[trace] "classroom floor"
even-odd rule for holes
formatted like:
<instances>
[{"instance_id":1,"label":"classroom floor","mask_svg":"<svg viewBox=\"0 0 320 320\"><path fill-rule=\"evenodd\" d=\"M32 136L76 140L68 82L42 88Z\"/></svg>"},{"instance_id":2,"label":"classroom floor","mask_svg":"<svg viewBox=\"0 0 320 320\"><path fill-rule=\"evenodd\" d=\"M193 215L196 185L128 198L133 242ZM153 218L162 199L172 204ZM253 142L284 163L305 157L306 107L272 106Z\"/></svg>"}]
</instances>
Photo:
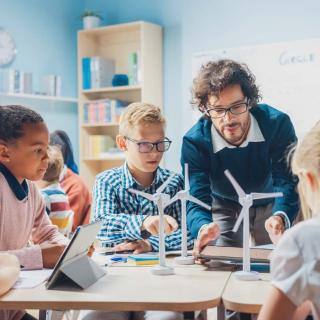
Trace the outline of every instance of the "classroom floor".
<instances>
[{"instance_id":1,"label":"classroom floor","mask_svg":"<svg viewBox=\"0 0 320 320\"><path fill-rule=\"evenodd\" d=\"M208 316L207 320L216 320L217 318L217 309L215 308L213 309L209 309L208 312ZM37 318L38 318L38 314L39 314L38 310L27 310L29 314L30 313L33 316Z\"/></svg>"},{"instance_id":2,"label":"classroom floor","mask_svg":"<svg viewBox=\"0 0 320 320\"><path fill-rule=\"evenodd\" d=\"M212 308L214 309L209 309L208 311L207 320L216 320L217 318L217 308Z\"/></svg>"}]
</instances>

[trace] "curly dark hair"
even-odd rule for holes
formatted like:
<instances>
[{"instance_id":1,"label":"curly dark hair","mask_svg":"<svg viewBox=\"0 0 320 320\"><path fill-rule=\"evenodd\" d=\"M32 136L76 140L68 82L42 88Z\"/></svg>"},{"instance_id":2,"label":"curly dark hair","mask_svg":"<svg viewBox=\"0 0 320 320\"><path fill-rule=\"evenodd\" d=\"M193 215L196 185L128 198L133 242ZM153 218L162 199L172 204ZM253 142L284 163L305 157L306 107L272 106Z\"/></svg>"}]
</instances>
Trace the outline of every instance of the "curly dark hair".
<instances>
[{"instance_id":1,"label":"curly dark hair","mask_svg":"<svg viewBox=\"0 0 320 320\"><path fill-rule=\"evenodd\" d=\"M35 124L39 123L44 122L43 118L36 112L26 107L19 105L5 105L0 107L0 141L8 143L14 143L18 139L24 135L23 130L25 124Z\"/></svg>"},{"instance_id":2,"label":"curly dark hair","mask_svg":"<svg viewBox=\"0 0 320 320\"><path fill-rule=\"evenodd\" d=\"M255 83L255 77L244 62L241 64L232 60L224 59L216 61L211 61L203 65L202 66L197 77L193 80L192 95L191 103L194 107L198 108L200 112L204 113L207 107L208 99L210 95L216 96L218 97L223 89L230 85L239 84L250 105L255 106L261 98L261 96L258 87Z\"/></svg>"}]
</instances>

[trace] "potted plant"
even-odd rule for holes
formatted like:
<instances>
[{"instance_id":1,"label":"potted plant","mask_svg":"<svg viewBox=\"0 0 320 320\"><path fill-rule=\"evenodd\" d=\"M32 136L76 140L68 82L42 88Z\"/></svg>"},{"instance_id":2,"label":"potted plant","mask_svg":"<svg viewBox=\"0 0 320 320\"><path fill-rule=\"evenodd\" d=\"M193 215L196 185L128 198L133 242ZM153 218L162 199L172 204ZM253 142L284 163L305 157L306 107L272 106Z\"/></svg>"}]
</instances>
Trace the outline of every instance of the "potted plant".
<instances>
[{"instance_id":1,"label":"potted plant","mask_svg":"<svg viewBox=\"0 0 320 320\"><path fill-rule=\"evenodd\" d=\"M83 28L86 29L96 28L99 27L100 23L100 22L102 19L102 17L97 13L93 11L89 10L85 10L82 14L81 16L83 20Z\"/></svg>"}]
</instances>

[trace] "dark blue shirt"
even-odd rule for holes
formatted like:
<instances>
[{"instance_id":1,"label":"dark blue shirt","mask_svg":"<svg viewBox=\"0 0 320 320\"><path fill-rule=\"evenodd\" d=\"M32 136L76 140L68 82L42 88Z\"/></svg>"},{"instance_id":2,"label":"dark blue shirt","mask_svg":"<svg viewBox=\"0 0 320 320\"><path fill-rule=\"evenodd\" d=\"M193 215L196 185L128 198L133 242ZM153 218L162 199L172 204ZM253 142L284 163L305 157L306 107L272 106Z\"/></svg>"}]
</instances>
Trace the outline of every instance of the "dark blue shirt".
<instances>
[{"instance_id":1,"label":"dark blue shirt","mask_svg":"<svg viewBox=\"0 0 320 320\"><path fill-rule=\"evenodd\" d=\"M283 192L284 196L280 198L255 201L253 206L265 205L274 201L273 213L283 211L292 223L298 211L298 196L296 192L296 180L293 176L287 162L287 155L291 145L295 144L297 140L292 123L288 115L265 104L260 104L250 109L251 115L255 118L265 141L249 142L246 147L226 148L214 153L212 141L211 130L212 123L210 119L203 117L187 132L183 139L181 162L184 168L184 163L189 163L190 190L191 194L211 206L213 198L222 199L237 202L238 197L229 181L224 174L225 169L229 169L246 193L255 192ZM189 201L187 208L187 218L188 228L195 239L202 225L212 222L212 216L210 212Z\"/></svg>"}]
</instances>

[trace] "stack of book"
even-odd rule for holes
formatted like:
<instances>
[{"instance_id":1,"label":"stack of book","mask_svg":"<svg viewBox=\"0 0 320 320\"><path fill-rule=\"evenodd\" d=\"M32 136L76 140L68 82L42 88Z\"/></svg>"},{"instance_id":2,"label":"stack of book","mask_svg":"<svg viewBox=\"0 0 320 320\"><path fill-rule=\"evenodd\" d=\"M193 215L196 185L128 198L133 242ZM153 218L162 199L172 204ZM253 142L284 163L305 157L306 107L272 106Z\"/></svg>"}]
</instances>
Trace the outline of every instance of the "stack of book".
<instances>
[{"instance_id":1,"label":"stack of book","mask_svg":"<svg viewBox=\"0 0 320 320\"><path fill-rule=\"evenodd\" d=\"M115 142L113 138L107 135L90 135L89 137L88 135L87 143L85 143L86 149L86 154L88 158L95 157L101 157L101 154L103 154L115 146Z\"/></svg>"},{"instance_id":2,"label":"stack of book","mask_svg":"<svg viewBox=\"0 0 320 320\"><path fill-rule=\"evenodd\" d=\"M112 85L112 79L115 72L115 61L112 59L105 58L97 56L92 57L86 57L82 58L82 67L83 89L86 90L90 89L108 87Z\"/></svg>"},{"instance_id":3,"label":"stack of book","mask_svg":"<svg viewBox=\"0 0 320 320\"><path fill-rule=\"evenodd\" d=\"M2 72L1 77L3 82L1 86L1 91L7 93L12 94L19 93L17 94L23 93L28 94L32 94L33 91L32 86L32 73L28 72L24 72L19 70L11 69L9 69Z\"/></svg>"},{"instance_id":4,"label":"stack of book","mask_svg":"<svg viewBox=\"0 0 320 320\"><path fill-rule=\"evenodd\" d=\"M86 124L99 124L118 123L122 112L127 103L119 100L104 99L102 100L92 101L88 103L84 104L83 121Z\"/></svg>"},{"instance_id":5,"label":"stack of book","mask_svg":"<svg viewBox=\"0 0 320 320\"><path fill-rule=\"evenodd\" d=\"M138 255L129 255L127 259L128 263L132 265L139 266L155 265L159 264L159 259L157 255L140 254Z\"/></svg>"}]
</instances>

